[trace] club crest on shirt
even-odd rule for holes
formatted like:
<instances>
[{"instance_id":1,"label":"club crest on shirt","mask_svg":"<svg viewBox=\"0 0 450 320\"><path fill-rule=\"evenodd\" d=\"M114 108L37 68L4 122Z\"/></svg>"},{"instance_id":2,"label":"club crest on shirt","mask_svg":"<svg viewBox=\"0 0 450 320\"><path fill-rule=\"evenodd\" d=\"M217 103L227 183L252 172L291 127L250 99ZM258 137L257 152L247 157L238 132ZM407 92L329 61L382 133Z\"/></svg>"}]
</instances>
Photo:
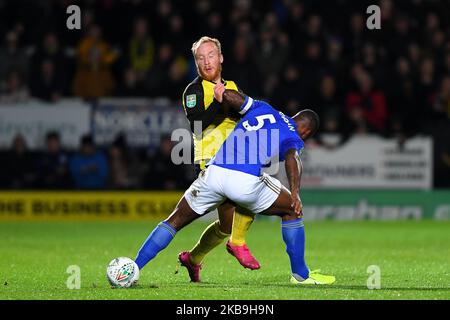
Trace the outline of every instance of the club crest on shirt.
<instances>
[{"instance_id":1,"label":"club crest on shirt","mask_svg":"<svg viewBox=\"0 0 450 320\"><path fill-rule=\"evenodd\" d=\"M194 94L190 95L189 94L186 98L186 107L191 108L195 107L196 103L196 95Z\"/></svg>"}]
</instances>

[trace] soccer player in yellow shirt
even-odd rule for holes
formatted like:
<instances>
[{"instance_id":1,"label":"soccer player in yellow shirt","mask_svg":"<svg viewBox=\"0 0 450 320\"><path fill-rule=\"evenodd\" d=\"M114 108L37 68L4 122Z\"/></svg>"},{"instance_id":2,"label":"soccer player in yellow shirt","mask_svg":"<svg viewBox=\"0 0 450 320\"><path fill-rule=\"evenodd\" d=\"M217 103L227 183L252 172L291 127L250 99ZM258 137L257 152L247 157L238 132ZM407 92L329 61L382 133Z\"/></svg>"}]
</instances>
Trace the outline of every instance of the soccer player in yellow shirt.
<instances>
[{"instance_id":1,"label":"soccer player in yellow shirt","mask_svg":"<svg viewBox=\"0 0 450 320\"><path fill-rule=\"evenodd\" d=\"M214 87L216 83L221 82L229 89L240 91L236 84L232 81L222 79L222 69L223 57L219 40L204 36L192 45L192 51L196 64L199 76L187 86L183 94L183 106L193 134L195 154L194 158L197 174L204 169L206 164L217 152L229 134L234 128L239 120L240 116L237 112L233 114L226 114L220 102L214 98ZM192 282L200 282L200 273L202 262L207 253L220 244L226 237L231 236L226 245L228 252L237 258L243 267L254 269L260 269L260 264L251 254L245 242L245 235L254 219L254 214L249 213L243 214L235 211L235 205L230 202L226 202L218 208L219 219L210 224L204 231L196 245L189 251L179 253L179 260L182 266L187 267ZM229 217L233 217L232 222Z\"/></svg>"}]
</instances>

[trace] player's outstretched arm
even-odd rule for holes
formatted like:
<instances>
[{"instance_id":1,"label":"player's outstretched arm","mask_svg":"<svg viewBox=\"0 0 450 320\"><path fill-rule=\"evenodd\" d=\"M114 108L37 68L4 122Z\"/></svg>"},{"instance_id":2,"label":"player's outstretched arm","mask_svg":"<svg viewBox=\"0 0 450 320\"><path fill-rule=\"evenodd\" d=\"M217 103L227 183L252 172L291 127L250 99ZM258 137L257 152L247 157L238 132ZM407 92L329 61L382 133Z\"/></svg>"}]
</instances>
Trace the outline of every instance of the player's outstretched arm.
<instances>
[{"instance_id":1,"label":"player's outstretched arm","mask_svg":"<svg viewBox=\"0 0 450 320\"><path fill-rule=\"evenodd\" d=\"M245 101L246 97L245 95L235 90L225 89L225 86L221 83L217 83L214 88L214 96L216 100L222 103L224 108L233 110L239 112L241 108Z\"/></svg>"},{"instance_id":2,"label":"player's outstretched arm","mask_svg":"<svg viewBox=\"0 0 450 320\"><path fill-rule=\"evenodd\" d=\"M292 205L291 205L295 213L299 216L301 216L302 210L302 205L301 201L299 197L300 179L301 169L301 164L299 156L297 150L291 149L286 152L285 159L285 166L290 188L291 195Z\"/></svg>"},{"instance_id":3,"label":"player's outstretched arm","mask_svg":"<svg viewBox=\"0 0 450 320\"><path fill-rule=\"evenodd\" d=\"M240 111L241 108L245 101L245 95L234 90L232 90L226 89L223 94L223 102L224 106L228 107L236 111Z\"/></svg>"}]
</instances>

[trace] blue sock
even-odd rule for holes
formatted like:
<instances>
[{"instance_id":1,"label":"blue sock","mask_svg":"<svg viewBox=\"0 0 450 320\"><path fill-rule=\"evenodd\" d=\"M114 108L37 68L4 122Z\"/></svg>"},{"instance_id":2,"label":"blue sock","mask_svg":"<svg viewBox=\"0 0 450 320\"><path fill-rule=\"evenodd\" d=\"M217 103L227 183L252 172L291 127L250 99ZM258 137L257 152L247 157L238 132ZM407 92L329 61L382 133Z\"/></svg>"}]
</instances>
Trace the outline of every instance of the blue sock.
<instances>
[{"instance_id":1,"label":"blue sock","mask_svg":"<svg viewBox=\"0 0 450 320\"><path fill-rule=\"evenodd\" d=\"M297 220L286 221L282 221L282 233L283 239L286 244L286 252L288 253L290 260L292 273L301 277L306 280L309 276L309 271L304 259L305 253L305 235L303 221L302 219L295 219Z\"/></svg>"},{"instance_id":2,"label":"blue sock","mask_svg":"<svg viewBox=\"0 0 450 320\"><path fill-rule=\"evenodd\" d=\"M140 249L136 258L135 261L140 270L162 250L167 247L174 237L177 231L167 222L163 221L156 227L148 237Z\"/></svg>"}]
</instances>

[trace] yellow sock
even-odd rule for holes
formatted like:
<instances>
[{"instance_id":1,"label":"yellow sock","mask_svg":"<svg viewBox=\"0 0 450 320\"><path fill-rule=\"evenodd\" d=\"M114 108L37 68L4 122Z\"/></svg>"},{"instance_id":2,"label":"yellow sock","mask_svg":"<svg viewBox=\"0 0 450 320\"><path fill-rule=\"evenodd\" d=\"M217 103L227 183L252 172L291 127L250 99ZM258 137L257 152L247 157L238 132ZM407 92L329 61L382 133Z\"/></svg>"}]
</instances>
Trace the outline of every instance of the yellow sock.
<instances>
[{"instance_id":1,"label":"yellow sock","mask_svg":"<svg viewBox=\"0 0 450 320\"><path fill-rule=\"evenodd\" d=\"M254 220L255 216L255 214L250 214L246 215L239 213L236 211L234 215L231 235L230 240L231 245L236 245L241 246L245 244L245 240L246 234L251 224Z\"/></svg>"},{"instance_id":2,"label":"yellow sock","mask_svg":"<svg viewBox=\"0 0 450 320\"><path fill-rule=\"evenodd\" d=\"M195 264L200 264L204 258L210 251L221 243L222 243L225 238L229 236L229 234L224 233L220 231L219 224L219 220L212 223L205 229L197 243L190 252L191 262Z\"/></svg>"}]
</instances>

